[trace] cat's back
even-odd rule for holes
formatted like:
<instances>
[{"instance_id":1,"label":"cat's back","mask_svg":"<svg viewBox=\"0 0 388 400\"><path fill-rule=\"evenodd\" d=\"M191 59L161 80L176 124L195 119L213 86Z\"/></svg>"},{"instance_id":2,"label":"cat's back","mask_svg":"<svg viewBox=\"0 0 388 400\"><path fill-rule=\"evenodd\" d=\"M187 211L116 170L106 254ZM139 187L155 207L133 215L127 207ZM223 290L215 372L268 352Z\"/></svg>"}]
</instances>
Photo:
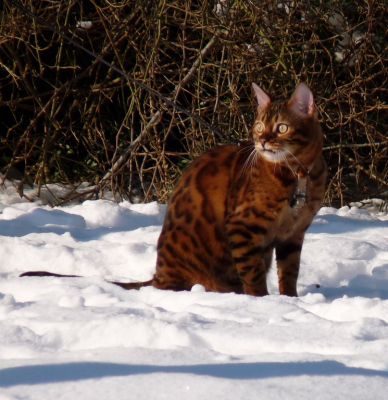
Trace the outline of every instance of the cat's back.
<instances>
[{"instance_id":1,"label":"cat's back","mask_svg":"<svg viewBox=\"0 0 388 400\"><path fill-rule=\"evenodd\" d=\"M220 145L208 151L193 161L189 167L184 172L181 178L175 188L169 203L167 218L181 219L185 215L187 220L191 216L199 215L205 219L208 223L214 223L216 219L222 219L225 213L227 197L234 177L234 172L242 151L242 147L238 145Z\"/></svg>"}]
</instances>

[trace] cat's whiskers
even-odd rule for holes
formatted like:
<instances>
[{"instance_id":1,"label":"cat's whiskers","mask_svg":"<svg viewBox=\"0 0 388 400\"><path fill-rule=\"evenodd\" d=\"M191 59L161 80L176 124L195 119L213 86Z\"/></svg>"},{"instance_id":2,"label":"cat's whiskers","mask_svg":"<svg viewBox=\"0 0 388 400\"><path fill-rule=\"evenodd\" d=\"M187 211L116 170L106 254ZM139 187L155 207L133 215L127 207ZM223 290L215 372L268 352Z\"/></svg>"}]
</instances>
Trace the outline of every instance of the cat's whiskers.
<instances>
[{"instance_id":1,"label":"cat's whiskers","mask_svg":"<svg viewBox=\"0 0 388 400\"><path fill-rule=\"evenodd\" d=\"M280 159L275 162L275 167L278 166L281 167L282 163L285 163L294 176L297 176L297 174L295 170L292 167L289 162L287 157L284 153L280 153ZM282 149L284 150L288 153L290 152L286 149ZM275 168L274 167L274 172L275 170Z\"/></svg>"},{"instance_id":2,"label":"cat's whiskers","mask_svg":"<svg viewBox=\"0 0 388 400\"><path fill-rule=\"evenodd\" d=\"M285 148L285 152L291 156L301 168L302 170L306 170L306 168L303 164L292 152ZM293 173L295 175L297 175L297 173L293 170L288 162L287 163L290 169Z\"/></svg>"},{"instance_id":3,"label":"cat's whiskers","mask_svg":"<svg viewBox=\"0 0 388 400\"><path fill-rule=\"evenodd\" d=\"M289 169L295 177L297 176L297 172L294 169L290 164L288 159L285 154L283 157L284 158L283 162L284 161ZM295 157L290 151L285 148L284 151L288 154L289 154L295 158Z\"/></svg>"},{"instance_id":4,"label":"cat's whiskers","mask_svg":"<svg viewBox=\"0 0 388 400\"><path fill-rule=\"evenodd\" d=\"M249 153L246 158L241 169L241 174L242 176L245 172L247 168L247 164L248 164L251 157L252 157L252 153L254 149L252 146L246 146L248 147L244 147L239 150L239 153L243 152L247 153L248 151Z\"/></svg>"},{"instance_id":5,"label":"cat's whiskers","mask_svg":"<svg viewBox=\"0 0 388 400\"><path fill-rule=\"evenodd\" d=\"M259 158L260 158L260 154L255 148L255 153L253 162L251 168L251 173L253 169L253 168L257 166Z\"/></svg>"},{"instance_id":6,"label":"cat's whiskers","mask_svg":"<svg viewBox=\"0 0 388 400\"><path fill-rule=\"evenodd\" d=\"M238 153L246 152L250 152L254 148L254 144L248 143L248 144L244 146L240 146L239 151L238 149Z\"/></svg>"},{"instance_id":7,"label":"cat's whiskers","mask_svg":"<svg viewBox=\"0 0 388 400\"><path fill-rule=\"evenodd\" d=\"M252 157L252 153L254 149L254 146L249 144L249 145L241 147L238 151L238 153L249 153L246 159L245 160L243 165L241 169L241 173L239 174L243 175L247 169L247 164L249 163L249 159Z\"/></svg>"},{"instance_id":8,"label":"cat's whiskers","mask_svg":"<svg viewBox=\"0 0 388 400\"><path fill-rule=\"evenodd\" d=\"M246 174L249 169L251 174L256 164L257 166L257 162L259 154L254 146L249 146L249 148L251 151L244 163L242 169L241 174Z\"/></svg>"}]
</instances>

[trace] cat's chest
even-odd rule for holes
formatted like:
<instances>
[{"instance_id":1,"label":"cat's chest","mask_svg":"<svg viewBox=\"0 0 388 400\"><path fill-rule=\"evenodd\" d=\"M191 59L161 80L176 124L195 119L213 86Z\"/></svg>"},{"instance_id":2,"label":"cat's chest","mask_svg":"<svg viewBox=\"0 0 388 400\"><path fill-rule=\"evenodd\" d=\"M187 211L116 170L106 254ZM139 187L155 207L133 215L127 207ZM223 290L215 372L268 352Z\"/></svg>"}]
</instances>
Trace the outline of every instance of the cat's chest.
<instances>
[{"instance_id":1,"label":"cat's chest","mask_svg":"<svg viewBox=\"0 0 388 400\"><path fill-rule=\"evenodd\" d=\"M273 220L268 220L268 234L275 240L283 241L294 235L297 231L298 232L310 223L312 214L310 209L307 204L300 207L293 206L291 201L287 199L283 199L283 200L276 202L262 208L262 212L266 213ZM289 195L292 199L292 194ZM260 204L258 206L260 209Z\"/></svg>"},{"instance_id":2,"label":"cat's chest","mask_svg":"<svg viewBox=\"0 0 388 400\"><path fill-rule=\"evenodd\" d=\"M229 210L237 219L241 218L241 223L248 225L256 224L265 228L269 240L282 241L305 229L311 221L313 215L313 211L308 203L295 205L295 196L297 188L297 182L292 182L287 185L281 185L279 182L272 179L263 178L256 184L251 182L246 186L242 185L239 189L234 202L233 210Z\"/></svg>"},{"instance_id":3,"label":"cat's chest","mask_svg":"<svg viewBox=\"0 0 388 400\"><path fill-rule=\"evenodd\" d=\"M304 231L311 221L312 217L312 213L307 204L299 208L296 208L287 203L280 209L276 219L276 224L274 227L274 239L279 241L283 241L291 237L297 233L297 232Z\"/></svg>"}]
</instances>

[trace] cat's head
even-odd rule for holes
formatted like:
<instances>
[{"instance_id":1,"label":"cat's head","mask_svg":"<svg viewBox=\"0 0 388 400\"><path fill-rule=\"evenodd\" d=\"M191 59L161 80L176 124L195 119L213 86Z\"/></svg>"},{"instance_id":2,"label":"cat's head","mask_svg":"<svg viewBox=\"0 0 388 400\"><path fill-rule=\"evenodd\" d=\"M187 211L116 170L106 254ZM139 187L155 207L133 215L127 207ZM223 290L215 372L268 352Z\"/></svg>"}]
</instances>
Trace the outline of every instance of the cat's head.
<instances>
[{"instance_id":1,"label":"cat's head","mask_svg":"<svg viewBox=\"0 0 388 400\"><path fill-rule=\"evenodd\" d=\"M302 83L297 86L289 101L282 104L273 104L269 96L257 85L253 82L253 89L257 100L258 106L257 116L253 125L252 132L252 136L255 146L256 151L267 161L274 163L289 165L296 165L300 163L306 167L313 162L314 158L318 156L322 149L322 134L319 123L312 93L306 84Z\"/></svg>"}]
</instances>

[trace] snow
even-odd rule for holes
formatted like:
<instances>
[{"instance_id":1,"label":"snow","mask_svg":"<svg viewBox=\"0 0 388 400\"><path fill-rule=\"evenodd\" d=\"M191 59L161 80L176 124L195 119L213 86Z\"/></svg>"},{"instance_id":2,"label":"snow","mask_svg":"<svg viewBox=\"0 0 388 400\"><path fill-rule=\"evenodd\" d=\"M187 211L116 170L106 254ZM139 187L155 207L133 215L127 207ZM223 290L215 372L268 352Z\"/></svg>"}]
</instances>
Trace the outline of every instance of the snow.
<instances>
[{"instance_id":1,"label":"snow","mask_svg":"<svg viewBox=\"0 0 388 400\"><path fill-rule=\"evenodd\" d=\"M232 294L207 293L197 284L191 292L160 291L149 287L136 291L126 291L103 280L148 280L153 274L156 256L156 244L166 207L155 203L143 204L117 203L106 200L86 201L81 204L52 208L37 200L30 202L20 199L11 185L6 183L0 193L0 399L37 399L41 400L62 399L211 399L385 399L388 386L388 217L386 213L354 207L322 208L307 233L303 250L299 286L300 298L281 297L277 292L276 273L273 269L269 276L270 295L263 298ZM18 277L27 270L44 270L67 274L80 274L83 278Z\"/></svg>"}]
</instances>

